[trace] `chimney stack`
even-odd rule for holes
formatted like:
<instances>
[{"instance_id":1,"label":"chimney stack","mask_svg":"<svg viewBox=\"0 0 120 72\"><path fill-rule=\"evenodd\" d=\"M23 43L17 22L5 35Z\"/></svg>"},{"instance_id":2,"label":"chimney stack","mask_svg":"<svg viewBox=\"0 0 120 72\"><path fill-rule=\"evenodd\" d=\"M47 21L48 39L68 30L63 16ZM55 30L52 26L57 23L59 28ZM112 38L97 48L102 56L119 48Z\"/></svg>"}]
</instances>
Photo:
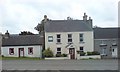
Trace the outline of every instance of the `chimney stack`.
<instances>
[{"instance_id":1,"label":"chimney stack","mask_svg":"<svg viewBox=\"0 0 120 72\"><path fill-rule=\"evenodd\" d=\"M86 21L87 21L87 17L86 13L84 13L83 20Z\"/></svg>"},{"instance_id":2,"label":"chimney stack","mask_svg":"<svg viewBox=\"0 0 120 72\"><path fill-rule=\"evenodd\" d=\"M48 21L47 15L44 15L44 22Z\"/></svg>"},{"instance_id":3,"label":"chimney stack","mask_svg":"<svg viewBox=\"0 0 120 72\"><path fill-rule=\"evenodd\" d=\"M9 38L9 34L8 30L7 30L4 37L7 38Z\"/></svg>"},{"instance_id":4,"label":"chimney stack","mask_svg":"<svg viewBox=\"0 0 120 72\"><path fill-rule=\"evenodd\" d=\"M93 27L92 24L93 26L92 21L91 17L90 16L88 22L91 27Z\"/></svg>"}]
</instances>

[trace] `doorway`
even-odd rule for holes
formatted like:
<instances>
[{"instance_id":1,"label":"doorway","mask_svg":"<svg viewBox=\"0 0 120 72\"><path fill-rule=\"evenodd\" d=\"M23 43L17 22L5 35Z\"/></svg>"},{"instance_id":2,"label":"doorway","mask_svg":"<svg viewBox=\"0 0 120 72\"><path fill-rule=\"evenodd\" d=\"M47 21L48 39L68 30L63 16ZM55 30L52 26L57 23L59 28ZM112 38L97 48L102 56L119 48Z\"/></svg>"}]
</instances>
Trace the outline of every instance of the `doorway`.
<instances>
[{"instance_id":1,"label":"doorway","mask_svg":"<svg viewBox=\"0 0 120 72\"><path fill-rule=\"evenodd\" d=\"M75 48L69 48L70 59L75 59Z\"/></svg>"},{"instance_id":2,"label":"doorway","mask_svg":"<svg viewBox=\"0 0 120 72\"><path fill-rule=\"evenodd\" d=\"M24 57L24 48L19 48L18 54L19 52L19 57Z\"/></svg>"}]
</instances>

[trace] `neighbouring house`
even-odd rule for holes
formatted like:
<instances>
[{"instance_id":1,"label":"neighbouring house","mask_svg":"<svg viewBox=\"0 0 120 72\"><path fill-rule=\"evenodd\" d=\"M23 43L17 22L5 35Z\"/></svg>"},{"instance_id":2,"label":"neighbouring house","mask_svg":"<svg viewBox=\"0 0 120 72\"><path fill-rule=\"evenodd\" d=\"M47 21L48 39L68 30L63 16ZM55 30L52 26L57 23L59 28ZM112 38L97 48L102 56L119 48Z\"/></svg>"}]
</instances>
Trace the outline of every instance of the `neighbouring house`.
<instances>
[{"instance_id":1,"label":"neighbouring house","mask_svg":"<svg viewBox=\"0 0 120 72\"><path fill-rule=\"evenodd\" d=\"M1 52L2 40L2 33L0 33L0 54L1 56Z\"/></svg>"},{"instance_id":2,"label":"neighbouring house","mask_svg":"<svg viewBox=\"0 0 120 72\"><path fill-rule=\"evenodd\" d=\"M100 53L102 58L117 58L118 56L118 28L94 28L94 44L95 42L94 47L95 47L94 50L99 52Z\"/></svg>"},{"instance_id":3,"label":"neighbouring house","mask_svg":"<svg viewBox=\"0 0 120 72\"><path fill-rule=\"evenodd\" d=\"M74 20L70 19L66 20L50 20L46 22L44 26L45 36L45 49L49 48L53 51L54 57L57 54L68 54L66 55L70 58L68 59L78 59L76 58L81 55L77 52L81 51L79 52L86 52L90 51L90 52L94 51L94 41L92 23L92 18L91 20L90 16L88 20L87 17L86 13L84 13L83 20Z\"/></svg>"},{"instance_id":4,"label":"neighbouring house","mask_svg":"<svg viewBox=\"0 0 120 72\"><path fill-rule=\"evenodd\" d=\"M3 56L10 57L40 57L41 59L42 55L42 42L43 38L41 37L39 37L41 36L36 34L34 35L25 35L13 34L9 34L8 30L5 34L4 36L3 34L2 43L1 51Z\"/></svg>"}]
</instances>

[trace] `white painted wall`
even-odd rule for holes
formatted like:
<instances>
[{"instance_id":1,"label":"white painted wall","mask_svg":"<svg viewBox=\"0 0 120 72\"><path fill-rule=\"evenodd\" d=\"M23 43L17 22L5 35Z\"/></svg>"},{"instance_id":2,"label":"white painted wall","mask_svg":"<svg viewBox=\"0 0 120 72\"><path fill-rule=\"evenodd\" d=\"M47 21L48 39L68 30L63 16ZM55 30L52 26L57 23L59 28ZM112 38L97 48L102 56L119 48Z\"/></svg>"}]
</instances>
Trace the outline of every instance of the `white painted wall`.
<instances>
[{"instance_id":1,"label":"white painted wall","mask_svg":"<svg viewBox=\"0 0 120 72\"><path fill-rule=\"evenodd\" d=\"M84 47L84 51L86 52L89 51L93 51L94 49L94 42L93 35L93 31L84 31L82 32L58 32L60 33L56 32L50 32L52 33L48 32L50 33L46 32L45 33L45 48L48 49L46 48L50 47L54 54L55 55L57 51L57 47L61 47L62 52L61 50L62 54L65 53L65 54L68 53L68 49L64 47L67 45L68 45L68 34L72 34L72 36L73 44L74 44L76 48L74 49L79 50L79 47L82 46ZM80 43L79 40L79 34L82 33L84 34L84 42L86 43ZM63 44L55 44L57 43L57 39L56 34L61 34L61 43ZM48 36L53 36L53 42L48 42Z\"/></svg>"},{"instance_id":2,"label":"white painted wall","mask_svg":"<svg viewBox=\"0 0 120 72\"><path fill-rule=\"evenodd\" d=\"M10 57L19 57L19 52L18 54L19 48L24 48L24 56L27 57L41 57L42 55L42 46L38 45L34 45L36 46L13 46L1 47L1 49L2 55ZM28 54L28 49L29 47L33 47L33 54L31 55ZM9 48L14 48L14 55L10 55L9 52Z\"/></svg>"}]
</instances>

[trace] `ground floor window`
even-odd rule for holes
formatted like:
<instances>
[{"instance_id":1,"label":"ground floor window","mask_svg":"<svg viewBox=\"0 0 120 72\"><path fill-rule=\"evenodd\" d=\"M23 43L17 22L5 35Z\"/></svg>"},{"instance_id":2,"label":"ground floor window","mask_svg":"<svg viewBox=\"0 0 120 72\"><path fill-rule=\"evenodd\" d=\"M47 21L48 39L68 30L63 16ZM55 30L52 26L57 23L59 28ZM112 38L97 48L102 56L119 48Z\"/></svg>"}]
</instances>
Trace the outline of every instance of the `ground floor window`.
<instances>
[{"instance_id":1,"label":"ground floor window","mask_svg":"<svg viewBox=\"0 0 120 72\"><path fill-rule=\"evenodd\" d=\"M84 52L84 51L83 47L80 47L80 52Z\"/></svg>"},{"instance_id":2,"label":"ground floor window","mask_svg":"<svg viewBox=\"0 0 120 72\"><path fill-rule=\"evenodd\" d=\"M33 49L34 48L30 47L28 49L28 54L33 54Z\"/></svg>"},{"instance_id":3,"label":"ground floor window","mask_svg":"<svg viewBox=\"0 0 120 72\"><path fill-rule=\"evenodd\" d=\"M107 55L106 48L101 48L101 55Z\"/></svg>"},{"instance_id":4,"label":"ground floor window","mask_svg":"<svg viewBox=\"0 0 120 72\"><path fill-rule=\"evenodd\" d=\"M61 48L59 48L61 47L57 48L57 54L61 54Z\"/></svg>"},{"instance_id":5,"label":"ground floor window","mask_svg":"<svg viewBox=\"0 0 120 72\"><path fill-rule=\"evenodd\" d=\"M14 55L14 48L9 48L9 53L10 55Z\"/></svg>"}]
</instances>

